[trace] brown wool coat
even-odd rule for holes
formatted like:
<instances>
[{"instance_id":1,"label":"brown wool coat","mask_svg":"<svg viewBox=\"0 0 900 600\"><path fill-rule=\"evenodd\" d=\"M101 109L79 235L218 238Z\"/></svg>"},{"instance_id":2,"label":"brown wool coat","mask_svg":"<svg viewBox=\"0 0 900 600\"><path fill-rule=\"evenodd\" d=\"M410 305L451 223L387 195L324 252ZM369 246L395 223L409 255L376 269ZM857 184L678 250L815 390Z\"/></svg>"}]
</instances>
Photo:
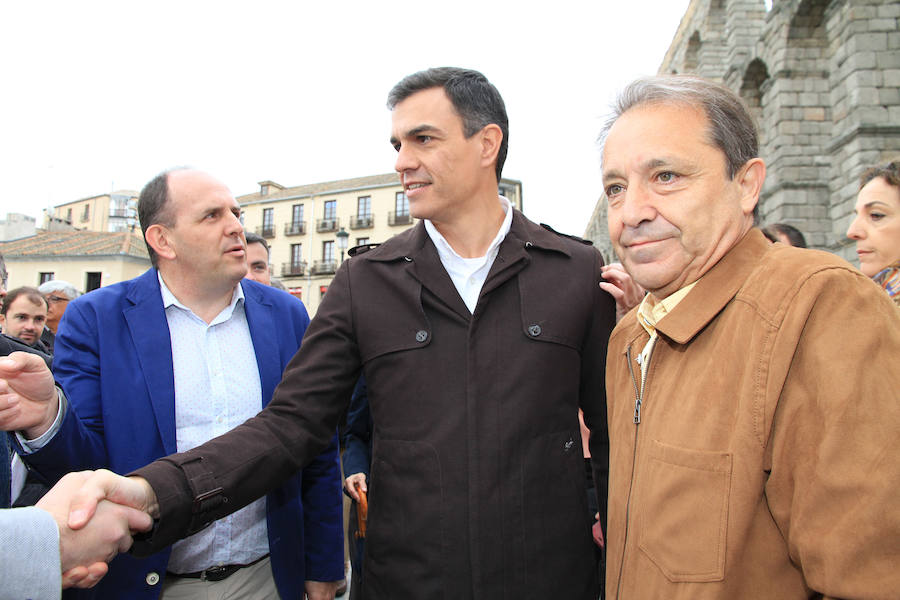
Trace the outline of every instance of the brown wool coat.
<instances>
[{"instance_id":1,"label":"brown wool coat","mask_svg":"<svg viewBox=\"0 0 900 600\"><path fill-rule=\"evenodd\" d=\"M598 432L591 447L603 464L608 454L605 432L604 363L615 311L613 299L599 288L601 259L597 250L538 227L516 212L472 316L460 298L421 224L378 247L343 263L270 405L257 418L195 451L156 463L138 472L150 481L160 498L162 518L149 544L142 543L137 551L147 552L260 496L319 452L330 439L362 366L367 381L374 433L364 591L366 599L564 598L595 600L599 592L586 501L577 407L583 407L587 423ZM220 486L224 491L203 502L197 515L190 514L192 496Z\"/></svg>"},{"instance_id":2,"label":"brown wool coat","mask_svg":"<svg viewBox=\"0 0 900 600\"><path fill-rule=\"evenodd\" d=\"M827 598L900 598L900 455L897 444L900 431L900 317L882 290L845 262L827 253L770 244L754 229L721 260L657 326L661 335L653 350L640 409L640 424L635 424L636 381L640 386L641 369L635 360L649 337L631 313L622 320L611 337L607 372L611 445L607 593L609 599L725 600Z\"/></svg>"}]
</instances>

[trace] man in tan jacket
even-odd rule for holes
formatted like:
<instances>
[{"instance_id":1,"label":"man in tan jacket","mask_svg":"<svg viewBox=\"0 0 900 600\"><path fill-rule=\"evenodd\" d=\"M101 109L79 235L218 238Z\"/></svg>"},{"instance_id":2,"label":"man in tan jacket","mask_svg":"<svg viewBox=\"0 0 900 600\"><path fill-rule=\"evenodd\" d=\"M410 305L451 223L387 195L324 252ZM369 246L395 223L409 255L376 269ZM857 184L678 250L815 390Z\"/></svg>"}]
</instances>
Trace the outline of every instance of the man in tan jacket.
<instances>
[{"instance_id":1,"label":"man in tan jacket","mask_svg":"<svg viewBox=\"0 0 900 600\"><path fill-rule=\"evenodd\" d=\"M752 224L765 173L752 120L738 98L727 88L697 78L659 77L635 81L623 93L604 134L603 173L612 243L634 281L649 291L643 303L623 318L610 338L607 366L607 389L611 454L607 570L607 597L629 599L888 598L900 595L900 462L895 445L900 425L900 368L900 318L883 292L849 264L827 253L770 244Z\"/></svg>"}]
</instances>

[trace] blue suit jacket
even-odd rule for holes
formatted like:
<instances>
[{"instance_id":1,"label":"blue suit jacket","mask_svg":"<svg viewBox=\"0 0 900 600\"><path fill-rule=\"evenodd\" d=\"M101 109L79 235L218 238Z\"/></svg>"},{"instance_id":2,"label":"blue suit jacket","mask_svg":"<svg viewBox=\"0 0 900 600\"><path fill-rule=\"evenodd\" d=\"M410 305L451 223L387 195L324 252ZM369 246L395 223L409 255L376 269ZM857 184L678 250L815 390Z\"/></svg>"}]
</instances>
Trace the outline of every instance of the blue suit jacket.
<instances>
[{"instance_id":1,"label":"blue suit jacket","mask_svg":"<svg viewBox=\"0 0 900 600\"><path fill-rule=\"evenodd\" d=\"M30 464L43 475L56 479L68 471L105 468L124 475L158 458L176 452L174 385L171 345L156 269L151 269L135 279L96 290L71 302L63 317L56 340L54 374L71 403L59 433L41 450L27 457ZM267 521L272 567L281 598L303 600L304 580L331 581L343 579L342 506L338 450L335 442L307 467L267 496ZM259 369L262 392L261 407L268 403L286 365L297 350L310 319L302 302L283 292L244 279L245 310ZM108 575L86 595L98 598L150 599L158 597L162 583L148 584L150 572L165 577L169 549L142 560L124 554L112 561Z\"/></svg>"}]
</instances>

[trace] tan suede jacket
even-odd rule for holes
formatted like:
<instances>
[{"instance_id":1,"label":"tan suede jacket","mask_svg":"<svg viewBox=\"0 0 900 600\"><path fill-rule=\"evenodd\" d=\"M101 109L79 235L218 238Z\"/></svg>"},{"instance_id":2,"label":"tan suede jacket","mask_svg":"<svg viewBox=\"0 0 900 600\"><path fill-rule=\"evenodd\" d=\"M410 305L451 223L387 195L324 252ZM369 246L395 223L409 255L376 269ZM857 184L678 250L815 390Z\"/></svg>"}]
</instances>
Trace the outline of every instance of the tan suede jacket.
<instances>
[{"instance_id":1,"label":"tan suede jacket","mask_svg":"<svg viewBox=\"0 0 900 600\"><path fill-rule=\"evenodd\" d=\"M730 251L658 325L659 334L641 393L641 369L635 360L649 337L630 312L611 335L607 366L607 392L611 451L607 575L608 599L687 599L900 598L900 352L900 316L883 291L844 261L826 253L770 244L755 229Z\"/></svg>"}]
</instances>

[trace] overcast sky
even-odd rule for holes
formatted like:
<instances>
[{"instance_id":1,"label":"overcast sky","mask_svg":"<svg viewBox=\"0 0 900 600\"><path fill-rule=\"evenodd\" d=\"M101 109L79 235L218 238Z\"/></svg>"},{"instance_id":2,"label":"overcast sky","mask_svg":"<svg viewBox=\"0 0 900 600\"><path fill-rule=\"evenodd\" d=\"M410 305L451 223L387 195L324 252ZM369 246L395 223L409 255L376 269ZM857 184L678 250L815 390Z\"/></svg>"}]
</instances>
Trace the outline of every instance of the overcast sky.
<instances>
[{"instance_id":1,"label":"overcast sky","mask_svg":"<svg viewBox=\"0 0 900 600\"><path fill-rule=\"evenodd\" d=\"M188 165L207 170L228 184L236 196L258 190L258 181L271 180L290 186L393 171L394 153L388 142L391 116L385 107L386 92L404 75L433 66L460 66L481 70L503 94L510 117L510 150L503 176L522 180L525 215L569 233L582 234L601 189L596 136L617 90L635 77L655 73L688 5L688 0L606 0L406 2L347 2L115 1L7 2L0 25L0 78L0 218L15 211L41 218L42 208L118 189L138 190L156 173L171 166Z\"/></svg>"}]
</instances>

